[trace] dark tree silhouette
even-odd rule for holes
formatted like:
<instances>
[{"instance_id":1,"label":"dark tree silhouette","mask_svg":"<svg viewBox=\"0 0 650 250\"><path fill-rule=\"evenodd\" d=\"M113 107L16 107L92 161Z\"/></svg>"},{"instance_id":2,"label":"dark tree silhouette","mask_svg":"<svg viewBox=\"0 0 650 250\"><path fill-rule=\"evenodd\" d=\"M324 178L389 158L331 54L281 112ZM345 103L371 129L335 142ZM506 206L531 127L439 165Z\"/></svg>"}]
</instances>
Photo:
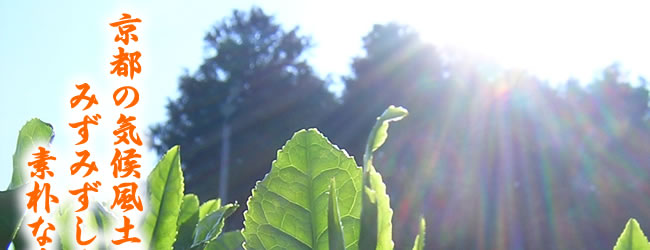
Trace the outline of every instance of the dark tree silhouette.
<instances>
[{"instance_id":1,"label":"dark tree silhouette","mask_svg":"<svg viewBox=\"0 0 650 250\"><path fill-rule=\"evenodd\" d=\"M160 155L173 145L180 144L182 161L186 179L186 193L196 193L203 199L215 198L220 193L230 201L245 203L256 180L260 180L270 167L276 151L299 129L316 126L336 104L335 98L327 89L326 83L315 75L312 69L302 57L303 52L310 47L309 39L298 35L297 28L286 32L260 9L254 8L248 12L234 11L232 16L218 23L205 39L211 52L195 73L181 76L179 85L180 97L175 100L170 100L167 106L169 118L166 122L152 126L153 146ZM229 168L229 175L219 179L219 173L225 166ZM228 186L218 185L228 180ZM243 219L236 216L235 221Z\"/></svg>"}]
</instances>

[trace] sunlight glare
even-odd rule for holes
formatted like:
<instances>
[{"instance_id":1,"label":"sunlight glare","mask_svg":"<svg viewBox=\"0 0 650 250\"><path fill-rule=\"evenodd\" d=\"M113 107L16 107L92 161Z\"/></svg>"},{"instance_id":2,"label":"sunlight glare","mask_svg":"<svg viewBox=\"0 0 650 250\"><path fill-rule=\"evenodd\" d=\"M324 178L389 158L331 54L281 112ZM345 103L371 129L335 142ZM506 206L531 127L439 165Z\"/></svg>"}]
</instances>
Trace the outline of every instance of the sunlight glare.
<instances>
[{"instance_id":1,"label":"sunlight glare","mask_svg":"<svg viewBox=\"0 0 650 250\"><path fill-rule=\"evenodd\" d=\"M400 21L413 26L421 35L424 40L432 42L439 46L460 49L481 55L495 61L504 67L511 68L525 69L537 75L543 76L553 81L564 80L570 77L581 79L590 79L597 71L616 61L629 62L628 58L632 58L639 53L650 54L650 49L638 50L650 42L650 33L643 27L648 21L641 20L643 16L644 3L627 1L625 5L618 1L517 1L513 0L481 1L463 0L461 1L445 1L411 2L418 8L407 8L401 11ZM625 66L634 70L643 71L634 61Z\"/></svg>"}]
</instances>

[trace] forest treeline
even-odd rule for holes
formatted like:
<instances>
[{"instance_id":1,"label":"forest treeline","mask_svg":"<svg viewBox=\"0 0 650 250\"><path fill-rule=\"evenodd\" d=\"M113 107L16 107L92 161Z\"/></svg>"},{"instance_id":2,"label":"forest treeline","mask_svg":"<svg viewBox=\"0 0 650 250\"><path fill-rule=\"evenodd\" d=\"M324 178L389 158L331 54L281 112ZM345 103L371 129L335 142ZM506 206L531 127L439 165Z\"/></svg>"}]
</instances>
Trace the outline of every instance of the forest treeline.
<instances>
[{"instance_id":1,"label":"forest treeline","mask_svg":"<svg viewBox=\"0 0 650 250\"><path fill-rule=\"evenodd\" d=\"M390 104L407 107L411 115L391 130L391 137L376 158L375 164L384 177L394 210L395 246L409 246L418 228L417 218L423 214L427 221L427 248L438 249L610 249L629 217L636 217L642 225L650 225L650 132L647 88L644 80L629 82L615 65L607 68L589 84L570 80L556 88L524 71L500 69L495 63L456 51L446 51L420 39L416 31L407 26L393 23L375 25L363 39L363 55L355 58L351 66L352 74L341 78L345 88L340 97L328 90L331 82L318 76L303 54L312 46L308 37L300 35L297 28L286 30L258 7L247 11L237 11L217 24L204 38L212 52L198 69L179 77L180 97L167 103L168 120L151 127L153 147L160 155L173 145L180 144L187 192L194 193L203 199L210 199L222 194L229 201L237 201L244 206L231 220L229 228L241 228L246 200L255 184L269 171L277 150L299 129L315 126L360 163L367 135L379 114ZM226 187L220 185L220 170L225 160L229 168Z\"/></svg>"}]
</instances>

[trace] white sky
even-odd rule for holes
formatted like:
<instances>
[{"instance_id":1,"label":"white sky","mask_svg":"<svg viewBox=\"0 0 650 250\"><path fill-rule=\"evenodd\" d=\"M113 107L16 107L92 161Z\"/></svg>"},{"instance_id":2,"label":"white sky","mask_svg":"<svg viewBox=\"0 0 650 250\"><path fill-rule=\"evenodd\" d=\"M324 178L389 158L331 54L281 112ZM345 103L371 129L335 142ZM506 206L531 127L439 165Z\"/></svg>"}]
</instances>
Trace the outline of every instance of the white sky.
<instances>
[{"instance_id":1,"label":"white sky","mask_svg":"<svg viewBox=\"0 0 650 250\"><path fill-rule=\"evenodd\" d=\"M618 62L633 76L639 74L650 76L650 68L646 61L650 56L650 34L647 3L640 1L432 1L235 1L212 1L106 1L99 3L87 1L44 1L34 4L23 1L0 1L0 112L2 119L0 123L0 163L0 189L6 187L10 181L11 160L18 131L29 118L36 117L53 124L57 135L55 141L62 174L66 172L74 153L69 147L79 136L66 124L78 119L79 111L71 111L68 104L75 84L88 82L97 93L103 112L111 111L110 94L120 83L109 73L108 65L117 46L112 40L113 32L107 23L119 19L121 12L128 12L144 21L138 27L142 57L142 72L133 83L140 88L141 100L137 107L140 133L151 124L165 119L167 98L177 96L177 80L185 68L194 71L203 59L203 37L213 24L230 14L233 8L249 9L251 5L261 6L266 12L273 15L287 29L300 24L302 34L311 36L316 47L308 53L309 61L321 75L331 74L335 78L348 73L352 57L361 53L361 38L370 31L372 25L393 20L413 25L428 40L443 46L457 46L493 58L504 66L524 68L552 82L558 82L573 76L585 81L611 63ZM107 126L106 132L97 132L98 143L113 139ZM156 161L154 153L148 153L143 164L150 169ZM104 125L113 126L114 120L105 118ZM110 165L97 162L101 169Z\"/></svg>"}]
</instances>

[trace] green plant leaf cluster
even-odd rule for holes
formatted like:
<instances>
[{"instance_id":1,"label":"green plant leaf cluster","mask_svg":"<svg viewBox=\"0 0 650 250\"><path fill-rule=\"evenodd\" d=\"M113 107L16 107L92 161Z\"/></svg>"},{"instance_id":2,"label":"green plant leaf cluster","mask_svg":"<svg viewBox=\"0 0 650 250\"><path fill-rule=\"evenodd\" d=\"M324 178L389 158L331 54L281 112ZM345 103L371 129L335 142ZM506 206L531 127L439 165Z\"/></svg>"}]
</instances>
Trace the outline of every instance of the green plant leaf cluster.
<instances>
[{"instance_id":1,"label":"green plant leaf cluster","mask_svg":"<svg viewBox=\"0 0 650 250\"><path fill-rule=\"evenodd\" d=\"M248 210L244 215L245 219L243 235L245 240L244 248L252 249L393 249L392 232L392 211L384 182L372 164L372 153L379 149L387 139L388 122L400 120L408 114L405 108L390 106L378 119L369 136L363 168L358 167L354 159L331 143L316 129L303 130L296 132L277 154L277 158L272 164L271 170L263 180L258 182L248 201ZM424 228L423 224L415 244L416 249L424 249Z\"/></svg>"},{"instance_id":2,"label":"green plant leaf cluster","mask_svg":"<svg viewBox=\"0 0 650 250\"><path fill-rule=\"evenodd\" d=\"M184 180L181 167L179 146L172 147L162 158L147 178L147 210L142 224L144 240L150 249L327 249L393 249L392 232L392 211L384 182L373 164L373 154L387 141L389 122L402 120L409 112L401 107L390 106L378 119L369 136L365 151L363 168L357 166L353 158L333 144L316 129L298 131L278 152L270 171L265 178L257 183L248 201L244 229L222 233L226 219L240 206L236 203L222 205L220 198L201 203L195 194L184 194ZM29 153L37 146L47 145L54 135L51 125L33 118L20 130L13 165L12 179L8 189L0 192L0 202L4 204L17 204L27 179L24 174ZM8 248L13 241L15 249L23 249L25 244L18 233L25 210L17 206L0 206L0 247ZM650 244L636 219L629 219L613 250L650 250ZM111 231L116 219L101 203L95 203L90 214L89 225L99 233ZM55 220L64 227L71 224L71 207L63 203L56 211ZM426 222L421 218L412 249L424 250ZM59 233L58 249L74 249L73 240L70 232L64 230ZM100 249L109 249L109 244L102 243Z\"/></svg>"},{"instance_id":3,"label":"green plant leaf cluster","mask_svg":"<svg viewBox=\"0 0 650 250\"><path fill-rule=\"evenodd\" d=\"M0 192L0 204L5 204L0 207L0 244L0 248L8 248L11 243L19 240L18 233L25 212L21 202L19 202L25 193L23 185L27 183L28 179L27 174L27 163L31 155L38 146L47 146L52 139L54 135L52 126L38 119L34 118L26 123L19 132L15 152L13 156L12 172L12 176L10 184L7 190Z\"/></svg>"},{"instance_id":4,"label":"green plant leaf cluster","mask_svg":"<svg viewBox=\"0 0 650 250\"><path fill-rule=\"evenodd\" d=\"M358 166L353 158L333 144L316 129L298 131L278 152L270 171L265 178L257 183L248 201L244 229L230 232L222 232L226 219L240 206L236 203L222 205L220 198L201 203L195 194L184 194L184 180L181 168L179 146L172 147L162 158L147 178L147 210L142 225L145 243L151 249L393 249L392 232L392 210L382 177L373 164L374 153L387 141L389 123L400 120L408 114L407 110L401 107L390 106L377 120L369 135L364 156L363 168ZM0 191L0 203L16 205L18 197L24 193L22 187L27 179L24 174L26 163L31 151L37 146L46 145L54 137L51 125L33 118L20 130L13 165L12 179L8 190ZM0 245L6 248L13 242L16 249L22 249L25 244L18 233L25 210L17 206L0 206ZM650 245L636 219L629 219L613 250L650 250ZM100 233L112 230L115 219L103 205L96 203L91 210L89 225ZM425 220L421 218L412 249L420 250L425 248ZM56 214L57 223L70 225L70 207L61 205ZM60 231L58 249L72 249L74 241L70 233ZM100 249L110 248L109 244L101 244Z\"/></svg>"},{"instance_id":5,"label":"green plant leaf cluster","mask_svg":"<svg viewBox=\"0 0 650 250\"><path fill-rule=\"evenodd\" d=\"M375 169L373 165L373 153L379 149L387 139L389 123L394 121L398 121L405 117L409 112L403 107L396 107L391 105L378 118L369 135L364 156L364 175L363 179L364 187L364 192L362 197L363 205L361 216L360 249L391 249L395 246L392 240L392 210L390 206L390 199L386 192L386 186L383 181L381 176Z\"/></svg>"},{"instance_id":6,"label":"green plant leaf cluster","mask_svg":"<svg viewBox=\"0 0 650 250\"><path fill-rule=\"evenodd\" d=\"M221 200L211 200L199 205L198 196L191 194L183 195L184 187L179 148L174 146L162 158L147 178L148 198L149 203L142 226L146 243L150 249L172 249L235 249L242 246L243 237L239 231L225 233L221 236L224 220L238 208L238 204L228 204L221 206ZM8 189L0 192L0 203L15 205L0 206L0 248L8 248L12 242L15 249L25 249L28 238L23 237L19 230L27 230L22 222L25 211L24 207L19 206L19 198L26 194L23 186L28 180L25 175L28 161L31 153L37 146L47 146L54 134L52 126L37 119L32 119L25 124L19 133L16 149L13 159L13 170L11 182ZM64 229L74 225L72 209L69 205L64 203L55 210L54 217L58 229L55 237L59 238L55 247L59 249L75 249L74 233ZM102 204L95 202L84 222L100 234L112 231L116 218ZM105 238L104 242L99 244L99 250L112 248Z\"/></svg>"},{"instance_id":7,"label":"green plant leaf cluster","mask_svg":"<svg viewBox=\"0 0 650 250\"><path fill-rule=\"evenodd\" d=\"M183 175L181 167L179 146L174 146L162 158L147 178L148 196L149 205L143 223L145 242L149 243L149 249L205 249L221 235L225 220L240 206L235 203L222 205L220 199L210 200L201 205L196 194L183 194L184 186ZM228 246L235 245L237 238L229 239L234 237L229 235Z\"/></svg>"},{"instance_id":8,"label":"green plant leaf cluster","mask_svg":"<svg viewBox=\"0 0 650 250\"><path fill-rule=\"evenodd\" d=\"M351 156L334 145L316 129L298 131L277 154L277 158L272 164L271 170L263 180L258 182L248 201L248 211L244 212L245 226L242 231L222 232L225 221L239 206L235 203L222 205L219 199L210 200L200 205L198 196L184 193L184 182L178 146L172 147L162 158L147 178L147 198L148 204L142 224L144 242L151 249L269 249L273 248L294 249L392 249L392 212L385 185L372 164L372 154L386 141L389 122L400 120L408 113L405 109L391 106L379 118L369 137L363 168L359 167ZM24 158L20 158L38 139L49 140L52 134L52 128L37 120L32 120L21 130L14 165L14 170L22 168L17 163L24 162ZM109 231L115 219L101 204L96 204L92 210L90 225L99 232ZM3 212L17 216L1 217L2 229L10 229L0 236L6 246L12 241L23 213L17 209ZM62 205L58 211L58 223L70 224L70 209ZM59 244L61 249L73 249L70 233L63 233ZM25 177L15 170L10 187L15 188L24 183ZM0 199L8 201L20 192L18 188L0 193ZM424 227L422 226L413 248L422 250L424 242Z\"/></svg>"}]
</instances>

